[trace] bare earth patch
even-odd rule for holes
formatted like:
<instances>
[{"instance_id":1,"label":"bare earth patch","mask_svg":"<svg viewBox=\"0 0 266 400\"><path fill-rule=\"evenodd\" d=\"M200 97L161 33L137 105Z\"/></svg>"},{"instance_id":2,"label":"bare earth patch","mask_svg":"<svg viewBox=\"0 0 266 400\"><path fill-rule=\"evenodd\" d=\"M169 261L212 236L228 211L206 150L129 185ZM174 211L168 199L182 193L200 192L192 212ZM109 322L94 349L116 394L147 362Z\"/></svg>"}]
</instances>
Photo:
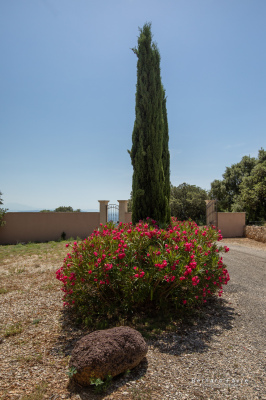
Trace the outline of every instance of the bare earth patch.
<instances>
[{"instance_id":1,"label":"bare earth patch","mask_svg":"<svg viewBox=\"0 0 266 400\"><path fill-rule=\"evenodd\" d=\"M217 305L206 307L204 319L195 322L193 326L179 326L176 332L166 332L154 341L148 341L149 349L147 356L128 376L124 375L114 379L110 389L104 394L95 394L94 389L73 388L69 383L68 370L69 357L76 340L88 333L74 328L63 319L60 283L55 280L55 271L59 268L66 253L63 245L59 252L48 251L29 255L2 255L0 271L1 275L0 288L0 400L36 400L47 399L54 400L69 399L76 400L99 399L144 400L161 398L162 400L187 399L262 399L244 379L245 360L247 349L243 350L243 357L234 351L238 343L238 332L233 323L236 313L226 298ZM225 244L235 243L245 246L250 246L266 250L266 244L255 242L249 239L226 239ZM203 385L195 379L201 379L207 381Z\"/></svg>"}]
</instances>

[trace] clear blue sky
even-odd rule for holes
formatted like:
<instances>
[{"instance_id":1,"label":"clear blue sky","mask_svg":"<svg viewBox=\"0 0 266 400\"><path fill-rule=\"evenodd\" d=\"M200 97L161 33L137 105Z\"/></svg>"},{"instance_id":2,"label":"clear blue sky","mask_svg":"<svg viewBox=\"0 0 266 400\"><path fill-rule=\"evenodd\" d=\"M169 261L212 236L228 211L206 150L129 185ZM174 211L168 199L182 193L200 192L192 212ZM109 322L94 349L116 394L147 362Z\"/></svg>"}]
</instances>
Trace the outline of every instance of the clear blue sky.
<instances>
[{"instance_id":1,"label":"clear blue sky","mask_svg":"<svg viewBox=\"0 0 266 400\"><path fill-rule=\"evenodd\" d=\"M98 200L105 199L115 203L117 199L127 199L130 195L133 171L127 149L131 148L132 132L135 116L136 67L137 58L130 49L137 45L138 29L146 22L152 22L152 32L161 54L161 78L166 89L171 161L171 183L176 186L184 182L209 189L213 179L221 179L226 167L240 161L243 155L257 156L260 147L266 148L266 0L22 0L0 0L0 149L0 190L5 204L18 203L35 208L53 209L61 205L84 209L98 209Z\"/></svg>"}]
</instances>

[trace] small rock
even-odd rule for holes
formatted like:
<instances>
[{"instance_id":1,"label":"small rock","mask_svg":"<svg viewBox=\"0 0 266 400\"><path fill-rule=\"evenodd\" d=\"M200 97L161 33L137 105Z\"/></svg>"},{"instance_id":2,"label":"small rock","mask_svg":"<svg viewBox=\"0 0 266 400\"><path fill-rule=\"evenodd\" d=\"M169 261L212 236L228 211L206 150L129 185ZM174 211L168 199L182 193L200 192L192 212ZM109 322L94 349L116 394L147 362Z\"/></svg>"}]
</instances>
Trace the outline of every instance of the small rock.
<instances>
[{"instance_id":1,"label":"small rock","mask_svg":"<svg viewBox=\"0 0 266 400\"><path fill-rule=\"evenodd\" d=\"M73 376L74 381L84 386L89 386L91 383L91 378L98 378L103 379L109 375L113 377L129 369L135 368L147 354L148 347L144 339L140 333L132 328L123 326L104 330L96 331L85 336L77 342L73 350L69 366L71 368L75 368L77 372Z\"/></svg>"}]
</instances>

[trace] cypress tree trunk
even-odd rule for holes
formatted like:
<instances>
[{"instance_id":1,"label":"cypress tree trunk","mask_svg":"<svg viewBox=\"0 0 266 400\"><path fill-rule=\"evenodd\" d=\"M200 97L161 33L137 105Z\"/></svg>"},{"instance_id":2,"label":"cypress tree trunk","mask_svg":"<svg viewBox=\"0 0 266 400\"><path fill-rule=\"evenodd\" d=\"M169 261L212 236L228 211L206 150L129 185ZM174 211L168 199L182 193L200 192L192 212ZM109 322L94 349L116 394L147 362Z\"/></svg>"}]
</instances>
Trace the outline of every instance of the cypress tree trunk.
<instances>
[{"instance_id":1,"label":"cypress tree trunk","mask_svg":"<svg viewBox=\"0 0 266 400\"><path fill-rule=\"evenodd\" d=\"M135 112L135 121L132 136L132 148L130 152L131 160L133 167L132 194L132 222L135 223L148 217L155 219L158 223L165 223L169 222L170 213L169 208L170 184L168 189L166 183L168 179L169 173L168 129L165 97L160 75L160 55L156 45L152 43L151 24L145 24L140 33L138 40L138 48L133 49L138 58L137 67L136 101Z\"/></svg>"}]
</instances>

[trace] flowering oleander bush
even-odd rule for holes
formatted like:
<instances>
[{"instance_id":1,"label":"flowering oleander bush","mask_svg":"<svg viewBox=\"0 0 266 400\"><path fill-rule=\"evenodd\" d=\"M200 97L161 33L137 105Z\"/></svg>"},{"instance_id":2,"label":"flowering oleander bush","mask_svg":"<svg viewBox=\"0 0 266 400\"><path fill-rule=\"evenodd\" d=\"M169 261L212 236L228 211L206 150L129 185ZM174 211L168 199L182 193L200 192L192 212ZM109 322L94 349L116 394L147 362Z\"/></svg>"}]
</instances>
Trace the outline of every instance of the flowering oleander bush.
<instances>
[{"instance_id":1,"label":"flowering oleander bush","mask_svg":"<svg viewBox=\"0 0 266 400\"><path fill-rule=\"evenodd\" d=\"M180 222L172 217L172 224L166 229L160 229L155 225L155 221L139 223L135 226L120 223L117 227L111 224L103 226L89 237L81 242L68 245L71 249L64 260L63 266L56 272L56 276L62 283L64 305L71 308L79 314L92 318L97 315L111 316L116 315L127 315L137 310L145 308L158 309L168 309L172 307L189 307L206 302L209 297L216 293L221 297L223 290L223 285L229 281L229 275L220 253L230 251L226 246L218 246L217 242L222 239L221 234L213 227L199 228L195 222Z\"/></svg>"}]
</instances>

